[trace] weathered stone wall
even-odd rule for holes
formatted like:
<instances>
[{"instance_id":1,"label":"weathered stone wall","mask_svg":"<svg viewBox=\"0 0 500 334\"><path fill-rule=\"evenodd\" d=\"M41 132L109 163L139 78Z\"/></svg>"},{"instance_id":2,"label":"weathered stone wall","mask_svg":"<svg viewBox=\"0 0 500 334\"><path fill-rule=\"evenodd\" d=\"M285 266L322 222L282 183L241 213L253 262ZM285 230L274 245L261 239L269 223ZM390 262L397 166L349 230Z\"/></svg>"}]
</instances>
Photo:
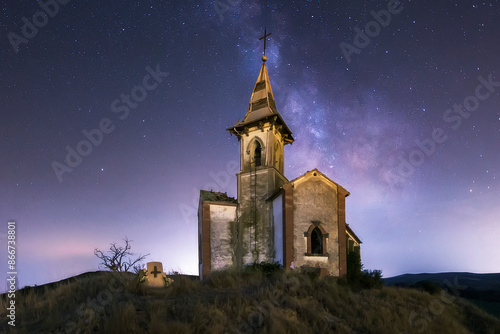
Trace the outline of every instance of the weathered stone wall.
<instances>
[{"instance_id":1,"label":"weathered stone wall","mask_svg":"<svg viewBox=\"0 0 500 334\"><path fill-rule=\"evenodd\" d=\"M239 215L238 238L239 244L236 252L242 264L265 261L270 262L274 261L275 255L273 215L272 203L267 200L279 190L281 186L289 181L283 176L284 144L281 133L268 123L264 123L260 128L255 126L248 129L248 135L242 135L240 140L241 160L241 171L237 174ZM256 139L261 144L261 166L256 166L253 158Z\"/></svg>"},{"instance_id":2,"label":"weathered stone wall","mask_svg":"<svg viewBox=\"0 0 500 334\"><path fill-rule=\"evenodd\" d=\"M198 223L199 245L199 269L200 279L202 279L208 275L210 271L210 230L210 207L208 203L202 201L201 196L200 199L198 213Z\"/></svg>"},{"instance_id":3,"label":"weathered stone wall","mask_svg":"<svg viewBox=\"0 0 500 334\"><path fill-rule=\"evenodd\" d=\"M338 220L339 224L338 231L338 235L340 236L339 241L339 276L344 277L347 273L347 245L345 235L346 237L346 217L345 206L346 196L348 196L348 192L344 189L340 188L338 192Z\"/></svg>"},{"instance_id":4,"label":"weathered stone wall","mask_svg":"<svg viewBox=\"0 0 500 334\"><path fill-rule=\"evenodd\" d=\"M265 261L269 262L274 260L275 247L274 246L274 226L272 222L272 202L267 201L269 197L275 193L287 180L273 168L262 167L253 172L241 173L237 174L238 184L238 197L240 220L240 231L239 233L242 251L243 264ZM255 197L255 208L253 200Z\"/></svg>"},{"instance_id":5,"label":"weathered stone wall","mask_svg":"<svg viewBox=\"0 0 500 334\"><path fill-rule=\"evenodd\" d=\"M210 234L211 256L210 260L211 262L211 270L219 270L233 265L233 251L231 243L231 229L232 225L236 224L236 205L224 205L210 204Z\"/></svg>"},{"instance_id":6,"label":"weathered stone wall","mask_svg":"<svg viewBox=\"0 0 500 334\"><path fill-rule=\"evenodd\" d=\"M303 178L296 181L294 185L293 194L293 203L294 211L293 215L294 231L294 267L313 267L326 269L330 275L339 276L339 257L338 216L338 202L337 185L328 180L318 173L313 171L305 174ZM304 235L310 227L313 221L317 221L328 235L326 242L326 256L307 256L307 239Z\"/></svg>"}]
</instances>

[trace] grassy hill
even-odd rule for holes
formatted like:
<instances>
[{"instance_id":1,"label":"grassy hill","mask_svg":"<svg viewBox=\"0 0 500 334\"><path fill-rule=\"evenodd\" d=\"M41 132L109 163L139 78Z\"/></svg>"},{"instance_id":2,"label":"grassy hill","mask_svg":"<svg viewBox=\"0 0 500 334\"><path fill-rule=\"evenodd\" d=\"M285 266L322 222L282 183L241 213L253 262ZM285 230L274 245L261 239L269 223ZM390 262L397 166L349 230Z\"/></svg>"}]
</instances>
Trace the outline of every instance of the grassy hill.
<instances>
[{"instance_id":1,"label":"grassy hill","mask_svg":"<svg viewBox=\"0 0 500 334\"><path fill-rule=\"evenodd\" d=\"M241 273L230 271L214 273L209 280L201 282L195 277L180 275L168 276L174 279L173 285L165 289L149 289L136 283L135 275L106 272L87 273L73 278L42 286L25 288L16 292L16 333L301 333L496 333L500 333L500 320L467 301L443 291L434 294L401 287L383 287L379 289L368 289L354 290L343 281L330 277L320 278L293 272L277 272L266 274L260 271L247 270ZM6 316L6 295L2 295L0 301L0 315L4 320ZM0 333L8 332L9 326L4 321L0 325Z\"/></svg>"},{"instance_id":2,"label":"grassy hill","mask_svg":"<svg viewBox=\"0 0 500 334\"><path fill-rule=\"evenodd\" d=\"M453 294L451 286L457 285L461 288L456 290L455 294L470 301L479 306L488 312L500 318L500 274L496 273L484 274L479 274L463 272L450 272L448 273L434 273L406 274L390 278L384 279L385 285L414 288L430 291L438 289L444 289Z\"/></svg>"}]
</instances>

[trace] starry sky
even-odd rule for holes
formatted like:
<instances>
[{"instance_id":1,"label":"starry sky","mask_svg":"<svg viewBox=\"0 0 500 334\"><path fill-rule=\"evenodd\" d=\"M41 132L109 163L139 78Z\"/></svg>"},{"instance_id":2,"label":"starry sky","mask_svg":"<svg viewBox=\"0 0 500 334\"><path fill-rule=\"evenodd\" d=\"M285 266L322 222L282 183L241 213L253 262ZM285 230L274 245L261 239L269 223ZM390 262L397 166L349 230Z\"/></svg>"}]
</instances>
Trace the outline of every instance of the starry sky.
<instances>
[{"instance_id":1,"label":"starry sky","mask_svg":"<svg viewBox=\"0 0 500 334\"><path fill-rule=\"evenodd\" d=\"M1 269L7 273L7 221L17 221L17 268L20 286L41 284L99 268L93 250L129 237L134 253L149 254L147 261L162 261L165 269L198 274L197 211L199 188L218 190L236 196L235 164L239 161L238 139L225 130L244 116L260 69L264 26L271 34L267 41L268 70L278 110L292 131L296 141L285 149L285 174L290 180L316 167L351 193L347 200L347 221L362 240L362 260L366 269L381 269L385 277L406 273L454 271L500 272L498 237L500 233L500 71L498 59L500 52L500 1L372 1L336 1L314 0L290 1L225 0L209 1L41 1L42 6L33 1L10 1L0 6L0 134L0 211Z\"/></svg>"}]
</instances>

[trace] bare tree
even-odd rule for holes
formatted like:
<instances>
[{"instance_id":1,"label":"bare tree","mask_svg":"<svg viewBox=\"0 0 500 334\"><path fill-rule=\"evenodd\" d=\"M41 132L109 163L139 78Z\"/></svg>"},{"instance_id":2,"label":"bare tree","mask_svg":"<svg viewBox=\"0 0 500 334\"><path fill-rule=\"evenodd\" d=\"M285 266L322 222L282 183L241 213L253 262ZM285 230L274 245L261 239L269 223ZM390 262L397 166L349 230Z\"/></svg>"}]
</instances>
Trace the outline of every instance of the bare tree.
<instances>
[{"instance_id":1,"label":"bare tree","mask_svg":"<svg viewBox=\"0 0 500 334\"><path fill-rule=\"evenodd\" d=\"M131 247L130 243L133 241L125 237L125 246L120 246L115 243L111 243L110 248L106 255L103 251L98 249L94 249L94 254L101 260L100 264L112 271L117 272L128 272L132 269L136 270L136 267L139 267L138 263L146 258L150 254L143 255L139 255L137 258L133 259L134 253L130 252Z\"/></svg>"}]
</instances>

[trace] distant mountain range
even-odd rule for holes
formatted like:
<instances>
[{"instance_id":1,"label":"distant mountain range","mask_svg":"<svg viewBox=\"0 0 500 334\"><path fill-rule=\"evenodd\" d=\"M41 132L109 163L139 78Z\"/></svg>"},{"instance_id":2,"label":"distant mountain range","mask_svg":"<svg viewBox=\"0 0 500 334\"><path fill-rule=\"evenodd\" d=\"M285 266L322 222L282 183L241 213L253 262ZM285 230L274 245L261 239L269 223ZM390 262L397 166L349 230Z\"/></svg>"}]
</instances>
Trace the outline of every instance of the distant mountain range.
<instances>
[{"instance_id":1,"label":"distant mountain range","mask_svg":"<svg viewBox=\"0 0 500 334\"><path fill-rule=\"evenodd\" d=\"M384 278L385 285L408 286L414 285L421 281L429 281L444 286L446 280L454 284L455 278L458 280L458 284L466 286L475 290L482 291L495 290L500 291L500 273L479 274L464 272L449 272L445 273L431 273L409 274L405 274L389 278Z\"/></svg>"},{"instance_id":2,"label":"distant mountain range","mask_svg":"<svg viewBox=\"0 0 500 334\"><path fill-rule=\"evenodd\" d=\"M385 285L414 288L430 292L434 291L437 289L443 289L452 294L469 300L495 316L500 317L500 273L479 274L464 272L449 272L445 273L432 273L410 274L405 274L394 277L386 278L384 280Z\"/></svg>"}]
</instances>

